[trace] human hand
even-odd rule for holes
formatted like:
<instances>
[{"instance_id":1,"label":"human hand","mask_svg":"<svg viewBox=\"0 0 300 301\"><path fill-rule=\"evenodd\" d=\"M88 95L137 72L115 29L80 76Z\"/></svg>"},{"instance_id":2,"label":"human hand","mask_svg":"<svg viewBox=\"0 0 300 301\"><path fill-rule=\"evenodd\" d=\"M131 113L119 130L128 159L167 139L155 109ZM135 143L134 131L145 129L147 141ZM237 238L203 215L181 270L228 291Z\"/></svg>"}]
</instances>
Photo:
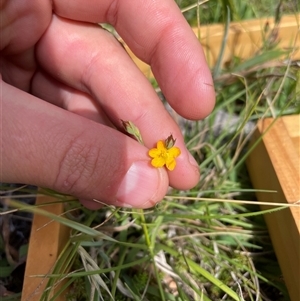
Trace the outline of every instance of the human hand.
<instances>
[{"instance_id":1,"label":"human hand","mask_svg":"<svg viewBox=\"0 0 300 301\"><path fill-rule=\"evenodd\" d=\"M1 141L2 145L1 172L1 182L29 183L77 196L88 207L96 209L99 205L91 200L96 199L108 204L141 208L151 207L163 198L169 185L179 189L190 189L199 181L199 171L196 163L187 151L179 128L167 112L149 83L114 37L95 23L110 23L138 57L149 64L164 94L172 107L181 115L189 119L202 119L210 113L214 105L214 92L212 79L199 43L173 0L115 1L111 0L91 1L40 0L31 1L9 0L0 3L1 33L1 116L2 120ZM164 168L157 169L152 167L147 152L159 140L167 138L171 134L177 139L176 144L181 150L175 170L168 173ZM131 120L139 129L145 142L145 146L139 144L121 131L121 120Z\"/></svg>"}]
</instances>

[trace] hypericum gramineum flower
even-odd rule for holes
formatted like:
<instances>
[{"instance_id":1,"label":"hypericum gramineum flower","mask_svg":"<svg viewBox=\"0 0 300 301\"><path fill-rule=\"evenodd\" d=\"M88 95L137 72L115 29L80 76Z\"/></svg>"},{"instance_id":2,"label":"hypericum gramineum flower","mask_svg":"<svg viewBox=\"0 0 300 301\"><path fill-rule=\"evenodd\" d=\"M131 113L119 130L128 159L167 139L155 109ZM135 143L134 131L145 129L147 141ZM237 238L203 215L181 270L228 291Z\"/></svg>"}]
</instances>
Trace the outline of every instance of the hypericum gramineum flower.
<instances>
[{"instance_id":1,"label":"hypericum gramineum flower","mask_svg":"<svg viewBox=\"0 0 300 301\"><path fill-rule=\"evenodd\" d=\"M152 158L151 165L157 168L164 167L162 166L166 165L167 169L171 171L175 169L176 163L176 159L181 153L180 149L174 146L176 141L171 134L165 141L161 140L157 142L157 147L149 150L148 154ZM130 121L121 120L122 125L126 132L134 137L140 144L144 145L139 129Z\"/></svg>"},{"instance_id":2,"label":"hypericum gramineum flower","mask_svg":"<svg viewBox=\"0 0 300 301\"><path fill-rule=\"evenodd\" d=\"M157 147L149 150L148 155L152 158L151 163L151 165L157 168L164 167L162 166L166 165L167 169L171 171L175 168L176 164L176 160L175 160L181 153L180 149L179 148L174 146L176 140L174 139L172 135L170 135L165 141L161 140L160 139L157 143Z\"/></svg>"}]
</instances>

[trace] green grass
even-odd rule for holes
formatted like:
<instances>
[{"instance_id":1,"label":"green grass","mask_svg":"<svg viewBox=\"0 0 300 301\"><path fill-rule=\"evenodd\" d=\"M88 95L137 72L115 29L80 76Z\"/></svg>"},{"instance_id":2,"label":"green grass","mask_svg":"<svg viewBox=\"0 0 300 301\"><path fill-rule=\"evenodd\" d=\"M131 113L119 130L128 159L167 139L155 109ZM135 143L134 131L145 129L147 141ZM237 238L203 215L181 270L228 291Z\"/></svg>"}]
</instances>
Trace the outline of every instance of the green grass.
<instances>
[{"instance_id":1,"label":"green grass","mask_svg":"<svg viewBox=\"0 0 300 301\"><path fill-rule=\"evenodd\" d=\"M197 15L198 14L201 25L208 24L225 22L227 18L227 7L230 11L230 21L238 21L248 19L260 18L272 15L276 17L278 21L283 14L289 14L297 12L300 9L298 0L256 0L241 1L239 0L205 0L199 1L200 10L194 9L197 5L197 1L193 0L176 0L176 2L183 11L183 14L192 26L198 26Z\"/></svg>"},{"instance_id":2,"label":"green grass","mask_svg":"<svg viewBox=\"0 0 300 301\"><path fill-rule=\"evenodd\" d=\"M143 211L106 207L97 213L82 207L77 200L69 201L65 196L60 196L66 205L67 218L52 216L41 208L13 203L16 208L46 215L72 227L72 235L49 278L48 289L43 296L43 300L54 300L50 293L55 284L63 279L70 285L69 300L152 300L172 300L176 301L199 300L207 301L212 300L257 300L288 301L288 295L263 217L266 211L260 211L246 168L245 161L250 152L248 143L258 119L268 116L276 117L300 112L300 71L296 63L276 60L270 64L270 57L277 59L282 53L270 46L267 41L260 55L246 61L236 60L229 66L212 70L217 94L217 103L214 112L203 121L189 122L172 113L181 125L188 147L199 163L202 176L197 186L189 191L170 190L164 200L154 208ZM261 16L270 12L270 6L278 18L278 2L270 0L258 1L222 1L209 1L201 6L199 12L201 23L224 21L223 16L229 6L231 19L236 20ZM196 22L197 8L188 10L185 14L192 25ZM195 1L176 1L184 9ZM297 9L296 2L290 1L291 14ZM286 210L283 206L276 206L267 213L277 210ZM286 13L287 4L283 1L283 5ZM73 214L75 208L77 215Z\"/></svg>"}]
</instances>

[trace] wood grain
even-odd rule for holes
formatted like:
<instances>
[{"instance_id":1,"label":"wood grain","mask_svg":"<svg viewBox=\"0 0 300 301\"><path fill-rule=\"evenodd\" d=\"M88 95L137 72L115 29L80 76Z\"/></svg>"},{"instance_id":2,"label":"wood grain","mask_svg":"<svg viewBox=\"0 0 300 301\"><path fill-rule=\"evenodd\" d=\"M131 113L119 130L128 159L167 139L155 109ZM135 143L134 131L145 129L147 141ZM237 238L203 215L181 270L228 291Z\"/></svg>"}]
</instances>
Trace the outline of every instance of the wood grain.
<instances>
[{"instance_id":1,"label":"wood grain","mask_svg":"<svg viewBox=\"0 0 300 301\"><path fill-rule=\"evenodd\" d=\"M259 189L272 190L277 192L257 192L256 194L259 201L279 203L286 203L293 204L300 200L300 115L282 117L275 121L270 118L261 120L253 137L252 143L254 143L263 135L264 135L261 141L251 154L247 162L248 169L254 189ZM292 301L300 301L300 287L299 283L300 275L300 206L288 208L271 214L265 214L265 218L276 254ZM268 207L262 206L262 210Z\"/></svg>"},{"instance_id":2,"label":"wood grain","mask_svg":"<svg viewBox=\"0 0 300 301\"><path fill-rule=\"evenodd\" d=\"M21 301L39 301L47 283L47 278L42 278L34 277L34 275L46 275L50 273L59 255L69 238L69 229L61 224L41 215L35 214L34 217L31 232L29 247L27 258L25 274ZM54 214L59 215L64 212L63 204L53 197L43 196L39 196L36 201L37 206L38 205L53 203L42 207L44 209ZM56 298L57 301L65 301L66 297L62 295Z\"/></svg>"}]
</instances>

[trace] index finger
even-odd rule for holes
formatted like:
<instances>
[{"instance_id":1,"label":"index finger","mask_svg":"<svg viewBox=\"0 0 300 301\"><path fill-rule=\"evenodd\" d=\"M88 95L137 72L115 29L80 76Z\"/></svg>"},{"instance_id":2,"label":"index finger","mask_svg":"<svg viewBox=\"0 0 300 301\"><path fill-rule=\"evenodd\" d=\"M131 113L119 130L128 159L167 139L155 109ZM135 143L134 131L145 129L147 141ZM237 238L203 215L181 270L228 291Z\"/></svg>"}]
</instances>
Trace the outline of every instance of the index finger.
<instances>
[{"instance_id":1,"label":"index finger","mask_svg":"<svg viewBox=\"0 0 300 301\"><path fill-rule=\"evenodd\" d=\"M98 23L109 23L114 26L117 31L135 54L142 60L149 64L166 98L172 107L182 116L189 119L200 119L205 117L212 111L215 101L215 94L211 74L206 62L205 57L199 42L173 0L147 0L141 1L119 0L91 0L88 4L83 0L66 1L62 0L54 0L54 10L56 14L70 19Z\"/></svg>"}]
</instances>

